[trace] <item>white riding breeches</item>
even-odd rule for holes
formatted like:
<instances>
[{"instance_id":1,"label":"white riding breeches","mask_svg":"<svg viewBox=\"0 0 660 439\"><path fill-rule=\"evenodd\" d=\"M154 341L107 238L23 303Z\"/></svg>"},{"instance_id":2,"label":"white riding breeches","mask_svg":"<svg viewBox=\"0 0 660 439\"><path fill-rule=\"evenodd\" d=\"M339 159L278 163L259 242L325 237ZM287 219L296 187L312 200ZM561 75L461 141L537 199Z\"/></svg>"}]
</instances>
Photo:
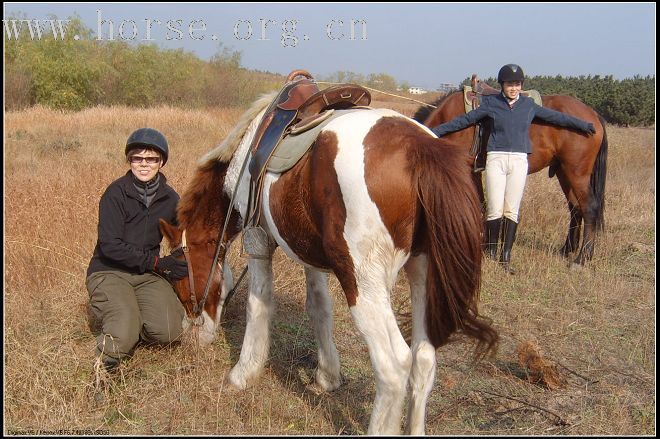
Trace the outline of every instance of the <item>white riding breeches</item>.
<instances>
[{"instance_id":1,"label":"white riding breeches","mask_svg":"<svg viewBox=\"0 0 660 439\"><path fill-rule=\"evenodd\" d=\"M487 220L494 220L504 216L517 223L519 210L523 195L528 171L527 153L497 152L488 152L485 169L486 178Z\"/></svg>"}]
</instances>

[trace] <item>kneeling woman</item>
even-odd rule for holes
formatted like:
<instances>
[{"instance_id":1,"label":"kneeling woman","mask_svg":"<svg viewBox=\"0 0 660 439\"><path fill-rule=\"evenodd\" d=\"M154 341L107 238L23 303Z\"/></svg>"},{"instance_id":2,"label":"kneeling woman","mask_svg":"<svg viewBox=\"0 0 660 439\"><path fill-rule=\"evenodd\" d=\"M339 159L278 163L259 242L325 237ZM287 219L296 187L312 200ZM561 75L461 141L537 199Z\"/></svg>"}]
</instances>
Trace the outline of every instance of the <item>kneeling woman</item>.
<instances>
[{"instance_id":1,"label":"kneeling woman","mask_svg":"<svg viewBox=\"0 0 660 439\"><path fill-rule=\"evenodd\" d=\"M130 135L125 148L125 153L130 169L126 174L110 184L101 198L99 206L98 239L87 272L86 284L90 299L90 326L97 339L97 357L109 371L114 369L122 359L129 357L140 340L149 343L166 344L176 341L182 333L182 322L185 312L169 281L187 277L187 265L174 254L160 259L159 253L162 236L159 227L159 218L176 223L176 207L180 196L168 184L160 170L168 160L168 142L161 133L151 128L141 128Z\"/></svg>"}]
</instances>

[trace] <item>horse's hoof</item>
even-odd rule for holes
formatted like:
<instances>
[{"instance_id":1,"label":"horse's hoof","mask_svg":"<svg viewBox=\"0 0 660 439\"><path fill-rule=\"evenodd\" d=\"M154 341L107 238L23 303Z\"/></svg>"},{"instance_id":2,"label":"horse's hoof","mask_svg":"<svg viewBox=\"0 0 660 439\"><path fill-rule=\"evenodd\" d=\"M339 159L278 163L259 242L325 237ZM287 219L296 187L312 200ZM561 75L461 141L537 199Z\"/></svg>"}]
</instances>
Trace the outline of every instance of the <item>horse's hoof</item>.
<instances>
[{"instance_id":1,"label":"horse's hoof","mask_svg":"<svg viewBox=\"0 0 660 439\"><path fill-rule=\"evenodd\" d=\"M244 375L237 373L234 369L229 373L227 380L229 387L235 390L244 390L247 388L248 384L247 380L245 379Z\"/></svg>"},{"instance_id":2,"label":"horse's hoof","mask_svg":"<svg viewBox=\"0 0 660 439\"><path fill-rule=\"evenodd\" d=\"M216 339L216 334L209 333L203 330L201 330L198 335L199 339L199 343L201 347L207 347L211 345Z\"/></svg>"},{"instance_id":3,"label":"horse's hoof","mask_svg":"<svg viewBox=\"0 0 660 439\"><path fill-rule=\"evenodd\" d=\"M584 265L574 261L575 262L571 262L569 266L570 271L574 271L576 272L580 271L584 271L585 267Z\"/></svg>"},{"instance_id":4,"label":"horse's hoof","mask_svg":"<svg viewBox=\"0 0 660 439\"><path fill-rule=\"evenodd\" d=\"M326 392L330 392L340 387L342 383L341 377L337 377L335 378L331 377L327 374L317 370L315 378L315 383L322 391Z\"/></svg>"}]
</instances>

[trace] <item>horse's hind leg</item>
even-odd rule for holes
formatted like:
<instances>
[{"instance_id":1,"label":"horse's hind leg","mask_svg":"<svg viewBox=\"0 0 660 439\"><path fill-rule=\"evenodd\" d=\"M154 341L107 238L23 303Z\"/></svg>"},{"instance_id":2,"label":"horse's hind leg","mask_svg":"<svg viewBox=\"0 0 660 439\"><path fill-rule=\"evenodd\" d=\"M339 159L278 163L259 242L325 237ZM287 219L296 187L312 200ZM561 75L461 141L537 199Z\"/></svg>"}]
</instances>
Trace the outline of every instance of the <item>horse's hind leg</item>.
<instances>
[{"instance_id":1,"label":"horse's hind leg","mask_svg":"<svg viewBox=\"0 0 660 439\"><path fill-rule=\"evenodd\" d=\"M564 257L569 257L570 253L576 251L579 246L582 222L583 218L579 208L572 203L570 201L568 204L570 215L570 220L568 234L564 245L561 250L561 255Z\"/></svg>"},{"instance_id":2,"label":"horse's hind leg","mask_svg":"<svg viewBox=\"0 0 660 439\"><path fill-rule=\"evenodd\" d=\"M570 217L569 227L567 237L564 246L561 248L560 253L563 257L567 257L577 249L579 245L582 221L583 217L580 208L577 204L578 202L573 193L569 182L561 167L557 167L556 172L558 180L567 200Z\"/></svg>"},{"instance_id":3,"label":"horse's hind leg","mask_svg":"<svg viewBox=\"0 0 660 439\"><path fill-rule=\"evenodd\" d=\"M430 342L427 335L425 320L426 306L426 286L428 259L425 254L410 258L404 267L407 275L411 290L412 306L412 364L409 381L410 385L410 395L408 413L405 432L412 435L425 435L425 417L427 400L434 383L436 370L436 350Z\"/></svg>"},{"instance_id":4,"label":"horse's hind leg","mask_svg":"<svg viewBox=\"0 0 660 439\"><path fill-rule=\"evenodd\" d=\"M372 266L363 268L361 273L356 275L358 293L355 304L350 308L354 322L367 344L376 380L376 394L368 430L368 434L388 435L401 433L401 420L411 362L410 350L399 330L389 299L390 289L388 285L391 274ZM348 296L351 292L346 290L345 282L341 282Z\"/></svg>"},{"instance_id":5,"label":"horse's hind leg","mask_svg":"<svg viewBox=\"0 0 660 439\"><path fill-rule=\"evenodd\" d=\"M590 198L590 175L586 174L582 175L577 175L573 173L568 173L561 168L557 173L565 193L564 185L570 186L569 208L575 212L575 219L571 215L571 226L576 226L569 230L569 235L567 238L567 243L563 250L568 250L570 241L571 250L575 250L578 246L580 230L579 223L584 222L584 227L582 235L582 241L579 253L574 263L581 265L592 258L594 246L595 232L594 224L596 215L593 201Z\"/></svg>"},{"instance_id":6,"label":"horse's hind leg","mask_svg":"<svg viewBox=\"0 0 660 439\"><path fill-rule=\"evenodd\" d=\"M270 326L274 308L272 295L273 291L272 258L273 248L268 248L269 256L263 259L250 257L248 261L248 271L250 275L250 282L246 313L247 317L246 329L238 363L232 368L228 378L230 384L239 389L245 389L249 383L258 377L262 372L268 357L270 341Z\"/></svg>"},{"instance_id":7,"label":"horse's hind leg","mask_svg":"<svg viewBox=\"0 0 660 439\"><path fill-rule=\"evenodd\" d=\"M330 391L338 388L341 384L339 355L333 337L333 312L332 299L328 290L328 279L327 274L310 268L305 267L307 293L306 310L313 327L318 346L318 367L316 373L316 382L324 391Z\"/></svg>"}]
</instances>

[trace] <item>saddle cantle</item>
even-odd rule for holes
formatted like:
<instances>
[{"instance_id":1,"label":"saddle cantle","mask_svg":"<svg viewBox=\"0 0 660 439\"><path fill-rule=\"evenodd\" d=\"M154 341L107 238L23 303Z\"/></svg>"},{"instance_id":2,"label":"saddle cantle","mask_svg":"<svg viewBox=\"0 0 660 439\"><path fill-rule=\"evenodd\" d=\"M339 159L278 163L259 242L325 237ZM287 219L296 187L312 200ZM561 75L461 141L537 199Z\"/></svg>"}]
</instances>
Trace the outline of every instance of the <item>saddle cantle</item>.
<instances>
[{"instance_id":1,"label":"saddle cantle","mask_svg":"<svg viewBox=\"0 0 660 439\"><path fill-rule=\"evenodd\" d=\"M371 99L370 92L363 87L355 84L342 84L320 90L310 73L304 70L294 70L288 76L284 86L264 113L250 147L251 157L248 167L251 179L249 204L253 207L246 217L246 224L257 224L259 215L258 208L263 176L274 153L286 136L293 134L297 135L315 127L324 122L333 110L341 110L359 106L369 106ZM292 158L286 162L292 160L293 155L285 152L282 156ZM281 170L285 167L280 163L275 169Z\"/></svg>"}]
</instances>

